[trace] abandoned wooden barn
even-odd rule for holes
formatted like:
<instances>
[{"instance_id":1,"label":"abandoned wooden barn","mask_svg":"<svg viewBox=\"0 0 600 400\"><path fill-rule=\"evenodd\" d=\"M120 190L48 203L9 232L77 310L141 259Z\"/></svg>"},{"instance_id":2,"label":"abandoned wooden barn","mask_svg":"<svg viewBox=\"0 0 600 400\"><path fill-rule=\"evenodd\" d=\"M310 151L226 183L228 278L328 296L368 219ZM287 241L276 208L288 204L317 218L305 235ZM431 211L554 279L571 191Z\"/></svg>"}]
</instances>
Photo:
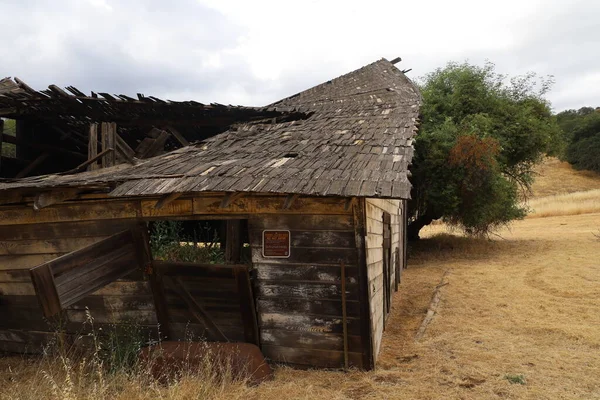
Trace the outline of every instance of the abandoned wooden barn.
<instances>
[{"instance_id":1,"label":"abandoned wooden barn","mask_svg":"<svg viewBox=\"0 0 600 400\"><path fill-rule=\"evenodd\" d=\"M414 84L390 62L384 59L265 107L257 108L168 102L138 95L138 99L105 94L88 96L71 87L66 92L53 85L44 93L34 91L19 80L4 80L0 86L0 115L16 120L17 134L9 139L16 147L16 161L3 156L0 170L10 164L0 184L0 352L39 352L59 324L67 339L86 329L86 308L94 318L94 327L134 322L167 340L184 340L188 337L256 343L270 361L300 366L374 368L393 293L397 289L405 262L406 201L411 193L408 172L421 98ZM165 221L217 228L224 260L215 262L184 262L155 254L156 227ZM206 240L193 240L192 248L207 246ZM36 141L47 134L55 139ZM26 177L40 171L46 175Z\"/></svg>"}]
</instances>

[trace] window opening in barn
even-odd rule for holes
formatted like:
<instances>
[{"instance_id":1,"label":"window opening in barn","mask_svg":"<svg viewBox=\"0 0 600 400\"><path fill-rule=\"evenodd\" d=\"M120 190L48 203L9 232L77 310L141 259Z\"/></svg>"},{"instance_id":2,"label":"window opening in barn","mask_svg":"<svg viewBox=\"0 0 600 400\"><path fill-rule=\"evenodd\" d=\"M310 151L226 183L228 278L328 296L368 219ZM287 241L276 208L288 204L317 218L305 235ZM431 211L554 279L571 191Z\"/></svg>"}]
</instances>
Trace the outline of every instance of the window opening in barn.
<instances>
[{"instance_id":1,"label":"window opening in barn","mask_svg":"<svg viewBox=\"0 0 600 400\"><path fill-rule=\"evenodd\" d=\"M197 263L201 264L250 263L251 258L247 224L247 220L160 220L149 223L150 235L150 242L153 259L156 260Z\"/></svg>"}]
</instances>

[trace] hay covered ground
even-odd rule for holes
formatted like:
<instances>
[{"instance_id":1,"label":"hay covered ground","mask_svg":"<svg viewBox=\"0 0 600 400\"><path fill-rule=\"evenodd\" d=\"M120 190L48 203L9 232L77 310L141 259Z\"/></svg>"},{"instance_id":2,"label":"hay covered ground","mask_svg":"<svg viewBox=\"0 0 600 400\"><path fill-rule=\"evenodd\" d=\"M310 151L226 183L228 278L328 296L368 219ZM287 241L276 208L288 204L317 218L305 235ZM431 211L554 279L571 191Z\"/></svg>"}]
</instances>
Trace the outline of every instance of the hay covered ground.
<instances>
[{"instance_id":1,"label":"hay covered ground","mask_svg":"<svg viewBox=\"0 0 600 400\"><path fill-rule=\"evenodd\" d=\"M594 235L600 233L600 211L524 219L499 232L492 240L466 238L437 224L423 231L426 238L411 248L409 268L403 274L401 289L394 297L391 316L385 332L377 370L370 372L299 371L287 368L278 368L275 381L256 387L197 379L188 379L168 388L149 384L138 376L108 377L104 388L96 390L92 379L85 378L70 392L60 392L66 386L61 364L13 357L0 359L0 398L58 398L65 397L78 398L147 399L154 398L177 399L207 398L240 399L383 399L600 399L600 240ZM534 188L534 200L560 194L581 192L600 188L600 177L575 172L558 163L558 168L553 168L550 159L550 167ZM413 339L425 313L435 287L444 273L449 270L448 285L444 286L437 314L419 343Z\"/></svg>"}]
</instances>

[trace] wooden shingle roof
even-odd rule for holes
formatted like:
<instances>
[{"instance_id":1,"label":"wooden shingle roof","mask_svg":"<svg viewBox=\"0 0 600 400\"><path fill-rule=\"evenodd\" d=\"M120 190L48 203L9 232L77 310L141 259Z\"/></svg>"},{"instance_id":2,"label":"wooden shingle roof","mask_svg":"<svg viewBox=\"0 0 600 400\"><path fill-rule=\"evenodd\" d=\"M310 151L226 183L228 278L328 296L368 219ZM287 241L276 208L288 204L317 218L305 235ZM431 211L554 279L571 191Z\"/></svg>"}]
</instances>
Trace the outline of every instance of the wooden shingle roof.
<instances>
[{"instance_id":1,"label":"wooden shingle roof","mask_svg":"<svg viewBox=\"0 0 600 400\"><path fill-rule=\"evenodd\" d=\"M172 193L215 192L264 192L293 194L398 198L409 198L408 166L413 155L412 140L417 128L417 121L421 99L418 90L410 80L387 60L383 59L374 63L273 104L270 109L293 109L310 114L309 118L287 122L263 121L238 125L198 144L178 149L167 154L146 160L134 166L122 165L108 169L71 175L50 175L0 183L0 190L30 187L35 188L108 184L112 190L110 196L152 196Z\"/></svg>"}]
</instances>

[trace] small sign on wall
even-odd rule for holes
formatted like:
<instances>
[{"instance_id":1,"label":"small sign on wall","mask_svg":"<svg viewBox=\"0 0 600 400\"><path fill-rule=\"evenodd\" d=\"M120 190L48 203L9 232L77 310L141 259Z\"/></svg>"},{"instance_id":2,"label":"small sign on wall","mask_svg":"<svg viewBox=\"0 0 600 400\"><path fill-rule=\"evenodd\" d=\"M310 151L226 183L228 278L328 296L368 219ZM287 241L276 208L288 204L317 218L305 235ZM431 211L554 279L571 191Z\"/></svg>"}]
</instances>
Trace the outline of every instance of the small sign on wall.
<instances>
[{"instance_id":1,"label":"small sign on wall","mask_svg":"<svg viewBox=\"0 0 600 400\"><path fill-rule=\"evenodd\" d=\"M263 230L263 242L262 255L266 258L288 258L290 255L290 250L291 236L289 230Z\"/></svg>"}]
</instances>

